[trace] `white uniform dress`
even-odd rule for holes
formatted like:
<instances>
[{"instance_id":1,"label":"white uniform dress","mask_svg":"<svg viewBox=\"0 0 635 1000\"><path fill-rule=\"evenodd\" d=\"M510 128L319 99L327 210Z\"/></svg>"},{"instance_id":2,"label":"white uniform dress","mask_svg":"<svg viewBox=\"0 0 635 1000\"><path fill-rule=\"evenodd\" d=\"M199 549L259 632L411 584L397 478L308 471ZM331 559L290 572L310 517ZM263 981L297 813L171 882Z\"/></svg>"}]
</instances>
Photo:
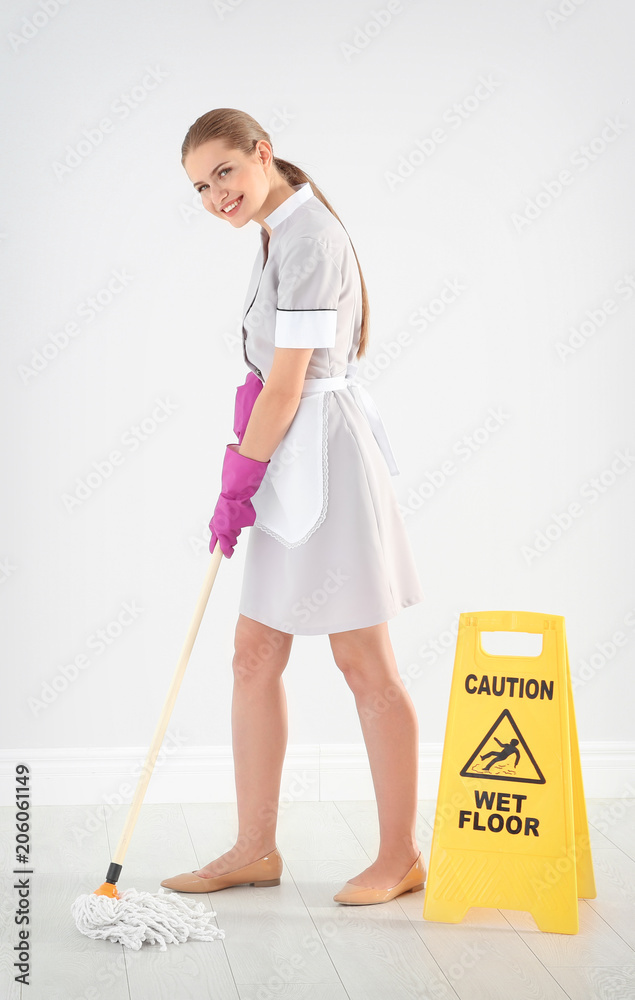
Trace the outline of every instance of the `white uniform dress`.
<instances>
[{"instance_id":1,"label":"white uniform dress","mask_svg":"<svg viewBox=\"0 0 635 1000\"><path fill-rule=\"evenodd\" d=\"M246 298L243 317L243 350L246 364L265 382L273 363L275 347L313 348L300 403L291 425L273 455L264 478L252 501L258 518L249 530L239 610L245 616L290 634L325 634L374 625L394 617L400 610L423 600L422 588L391 479L398 471L383 424L369 394L354 379L361 324L361 284L355 255L345 229L305 182L266 218L272 236L261 226L261 242Z\"/></svg>"}]
</instances>

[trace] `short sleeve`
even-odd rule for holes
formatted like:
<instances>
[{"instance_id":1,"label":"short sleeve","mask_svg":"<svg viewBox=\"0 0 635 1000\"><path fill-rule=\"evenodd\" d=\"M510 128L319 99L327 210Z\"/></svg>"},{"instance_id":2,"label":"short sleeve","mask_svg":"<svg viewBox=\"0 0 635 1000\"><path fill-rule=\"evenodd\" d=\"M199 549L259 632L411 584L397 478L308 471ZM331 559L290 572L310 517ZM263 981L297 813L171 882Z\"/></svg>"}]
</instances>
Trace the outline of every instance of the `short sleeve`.
<instances>
[{"instance_id":1,"label":"short sleeve","mask_svg":"<svg viewBox=\"0 0 635 1000\"><path fill-rule=\"evenodd\" d=\"M308 237L299 237L294 240L288 251L284 253L280 262L274 343L278 347L304 348L311 347L333 348L336 342L337 310L342 283L341 270L323 243L316 239Z\"/></svg>"}]
</instances>

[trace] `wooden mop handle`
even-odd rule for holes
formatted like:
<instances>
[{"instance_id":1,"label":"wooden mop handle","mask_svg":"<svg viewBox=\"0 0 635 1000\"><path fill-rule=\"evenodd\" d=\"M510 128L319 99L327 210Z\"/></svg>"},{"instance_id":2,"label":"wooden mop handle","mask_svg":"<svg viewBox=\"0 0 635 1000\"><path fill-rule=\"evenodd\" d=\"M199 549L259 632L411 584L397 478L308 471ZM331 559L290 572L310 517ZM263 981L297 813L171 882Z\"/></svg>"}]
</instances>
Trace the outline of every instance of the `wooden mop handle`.
<instances>
[{"instance_id":1,"label":"wooden mop handle","mask_svg":"<svg viewBox=\"0 0 635 1000\"><path fill-rule=\"evenodd\" d=\"M112 860L113 864L122 865L138 815L167 727L190 656L208 600L222 557L222 551L217 540L190 625L152 741L150 745L122 833Z\"/></svg>"}]
</instances>

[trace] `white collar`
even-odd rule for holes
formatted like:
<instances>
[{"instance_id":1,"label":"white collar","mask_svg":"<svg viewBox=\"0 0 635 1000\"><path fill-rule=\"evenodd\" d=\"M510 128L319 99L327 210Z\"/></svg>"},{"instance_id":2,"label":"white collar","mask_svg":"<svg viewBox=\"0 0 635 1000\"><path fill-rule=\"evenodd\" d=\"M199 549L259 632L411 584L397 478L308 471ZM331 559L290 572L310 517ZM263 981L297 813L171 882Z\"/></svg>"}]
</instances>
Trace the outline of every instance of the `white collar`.
<instances>
[{"instance_id":1,"label":"white collar","mask_svg":"<svg viewBox=\"0 0 635 1000\"><path fill-rule=\"evenodd\" d=\"M277 208L263 220L272 230L279 224L291 215L298 207L309 199L314 196L310 182L307 181L298 185L292 185L295 189L295 193L286 198Z\"/></svg>"}]
</instances>

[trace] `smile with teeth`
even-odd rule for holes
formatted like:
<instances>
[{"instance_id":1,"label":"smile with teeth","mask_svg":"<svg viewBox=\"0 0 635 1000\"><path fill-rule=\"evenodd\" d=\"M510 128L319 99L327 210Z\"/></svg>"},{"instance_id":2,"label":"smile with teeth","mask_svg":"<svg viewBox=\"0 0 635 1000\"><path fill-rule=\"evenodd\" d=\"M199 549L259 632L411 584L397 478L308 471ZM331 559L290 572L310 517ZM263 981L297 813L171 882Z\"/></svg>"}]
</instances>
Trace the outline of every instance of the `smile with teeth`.
<instances>
[{"instance_id":1,"label":"smile with teeth","mask_svg":"<svg viewBox=\"0 0 635 1000\"><path fill-rule=\"evenodd\" d=\"M222 212L226 214L230 214L239 204L242 200L243 196L240 197L222 209Z\"/></svg>"}]
</instances>

